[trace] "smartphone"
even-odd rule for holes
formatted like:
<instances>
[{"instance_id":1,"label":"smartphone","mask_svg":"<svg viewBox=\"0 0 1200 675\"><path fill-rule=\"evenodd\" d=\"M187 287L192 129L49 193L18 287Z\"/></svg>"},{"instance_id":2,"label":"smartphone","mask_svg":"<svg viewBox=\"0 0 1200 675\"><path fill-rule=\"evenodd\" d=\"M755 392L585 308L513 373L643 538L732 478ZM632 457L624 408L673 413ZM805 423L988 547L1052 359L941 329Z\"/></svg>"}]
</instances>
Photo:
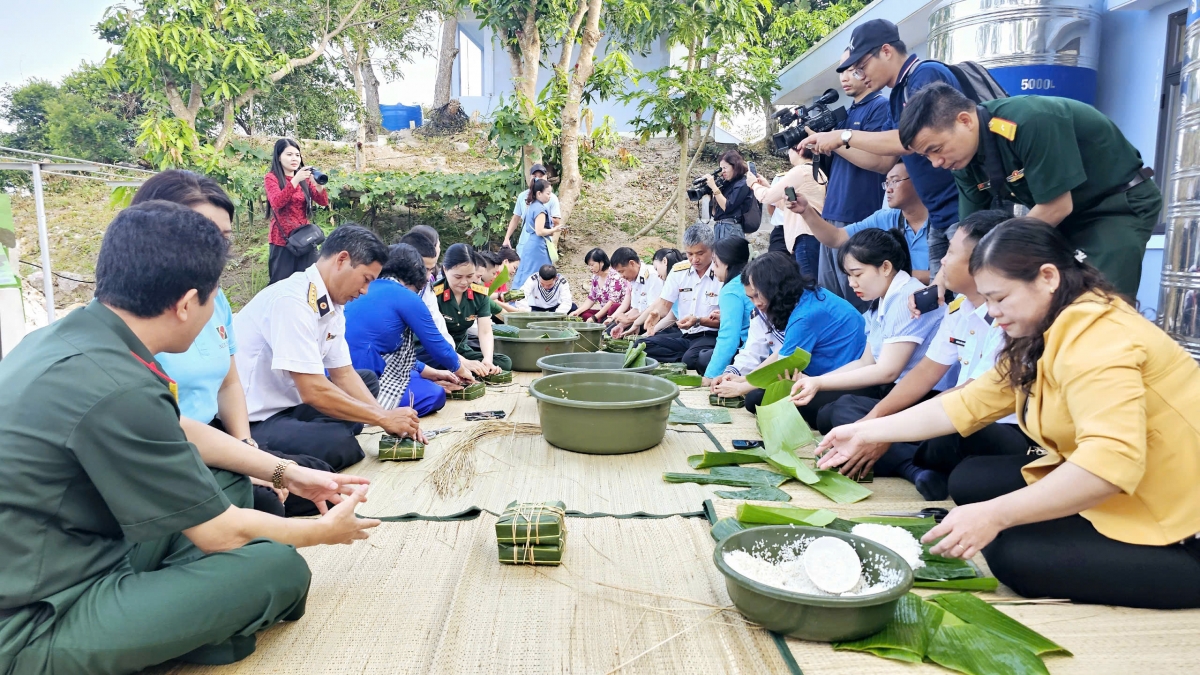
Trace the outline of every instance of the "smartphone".
<instances>
[{"instance_id":1,"label":"smartphone","mask_svg":"<svg viewBox=\"0 0 1200 675\"><path fill-rule=\"evenodd\" d=\"M505 411L497 410L493 411L482 411L468 412L464 413L464 418L468 421L500 420L504 419L506 415Z\"/></svg>"},{"instance_id":2,"label":"smartphone","mask_svg":"<svg viewBox=\"0 0 1200 675\"><path fill-rule=\"evenodd\" d=\"M916 308L919 313L924 314L936 310L938 306L938 287L936 286L930 286L914 293L914 299Z\"/></svg>"},{"instance_id":3,"label":"smartphone","mask_svg":"<svg viewBox=\"0 0 1200 675\"><path fill-rule=\"evenodd\" d=\"M788 186L785 189L785 194L789 200L793 202L797 201L797 195L795 191L794 187Z\"/></svg>"},{"instance_id":4,"label":"smartphone","mask_svg":"<svg viewBox=\"0 0 1200 675\"><path fill-rule=\"evenodd\" d=\"M764 442L761 440L733 440L732 443L734 449L741 450L753 448L760 448L764 447Z\"/></svg>"}]
</instances>

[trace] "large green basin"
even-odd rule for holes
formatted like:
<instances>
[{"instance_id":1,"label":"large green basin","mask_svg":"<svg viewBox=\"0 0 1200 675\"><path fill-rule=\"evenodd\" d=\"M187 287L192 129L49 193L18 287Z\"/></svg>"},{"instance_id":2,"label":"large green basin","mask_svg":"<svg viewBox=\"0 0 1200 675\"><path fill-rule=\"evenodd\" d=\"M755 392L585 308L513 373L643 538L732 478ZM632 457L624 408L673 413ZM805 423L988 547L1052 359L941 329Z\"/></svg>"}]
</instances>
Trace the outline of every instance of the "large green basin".
<instances>
[{"instance_id":1,"label":"large green basin","mask_svg":"<svg viewBox=\"0 0 1200 675\"><path fill-rule=\"evenodd\" d=\"M831 529L783 525L756 527L733 534L719 543L714 552L714 562L726 578L727 591L734 604L745 617L769 630L806 640L824 642L856 640L878 632L892 619L896 604L913 586L913 574L907 563L893 551L864 538ZM723 558L726 551L740 550L771 555L800 538L830 536L845 540L855 548L862 560L868 580L876 581L880 572L889 566L902 572L902 582L883 592L859 597L816 596L780 589L754 581L733 570Z\"/></svg>"},{"instance_id":2,"label":"large green basin","mask_svg":"<svg viewBox=\"0 0 1200 675\"><path fill-rule=\"evenodd\" d=\"M589 454L626 454L648 449L661 442L665 434L671 403L679 394L679 388L670 381L643 373L604 371L581 371L548 375L535 380L529 387L530 394L537 399L542 433L548 442L562 449Z\"/></svg>"},{"instance_id":3,"label":"large green basin","mask_svg":"<svg viewBox=\"0 0 1200 675\"><path fill-rule=\"evenodd\" d=\"M555 321L563 315L550 312L516 312L501 314L505 324L521 329L527 328L532 322Z\"/></svg>"},{"instance_id":4,"label":"large green basin","mask_svg":"<svg viewBox=\"0 0 1200 675\"><path fill-rule=\"evenodd\" d=\"M646 357L646 364L636 368L622 368L625 358L624 354L600 352L592 353L585 353L578 352L570 354L561 354L542 357L537 363L544 375L567 372L590 371L615 371L637 373L647 373L658 367L658 362L650 357Z\"/></svg>"},{"instance_id":5,"label":"large green basin","mask_svg":"<svg viewBox=\"0 0 1200 675\"><path fill-rule=\"evenodd\" d=\"M579 338L579 334L572 330L528 329L520 329L520 337L511 337L498 334L494 335L496 352L511 357L513 371L532 372L539 372L538 359L548 355L571 353L575 343ZM550 338L540 337L549 334Z\"/></svg>"},{"instance_id":6,"label":"large green basin","mask_svg":"<svg viewBox=\"0 0 1200 675\"><path fill-rule=\"evenodd\" d=\"M528 328L567 329L574 330L580 334L580 338L575 347L575 352L598 352L602 345L603 335L605 328L604 324L581 322L555 321L536 321L528 324Z\"/></svg>"}]
</instances>

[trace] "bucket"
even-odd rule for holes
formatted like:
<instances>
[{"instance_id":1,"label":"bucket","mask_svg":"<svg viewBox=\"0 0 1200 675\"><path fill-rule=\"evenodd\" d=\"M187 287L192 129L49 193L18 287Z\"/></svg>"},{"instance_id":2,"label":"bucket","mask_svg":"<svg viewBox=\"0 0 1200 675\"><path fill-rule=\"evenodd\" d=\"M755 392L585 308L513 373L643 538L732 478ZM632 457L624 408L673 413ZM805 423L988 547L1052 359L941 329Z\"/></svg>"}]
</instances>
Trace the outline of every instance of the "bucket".
<instances>
[{"instance_id":1,"label":"bucket","mask_svg":"<svg viewBox=\"0 0 1200 675\"><path fill-rule=\"evenodd\" d=\"M537 372L541 368L537 365L538 359L548 355L572 353L575 343L579 338L579 334L572 330L528 329L520 329L517 338L498 334L494 336L496 353L507 355L512 361L512 371ZM551 337L545 338L545 334Z\"/></svg>"},{"instance_id":2,"label":"bucket","mask_svg":"<svg viewBox=\"0 0 1200 675\"><path fill-rule=\"evenodd\" d=\"M625 454L646 450L660 443L665 434L672 401L679 396L679 388L670 381L643 373L604 371L580 371L549 375L534 381L528 389L537 402L543 436L551 444L562 449L589 454Z\"/></svg>"},{"instance_id":3,"label":"bucket","mask_svg":"<svg viewBox=\"0 0 1200 675\"><path fill-rule=\"evenodd\" d=\"M615 371L635 373L647 373L658 367L658 362L651 358L647 357L645 365L637 368L622 368L626 355L605 352L587 353L576 352L571 354L561 354L542 357L537 363L544 375L567 372L588 371Z\"/></svg>"},{"instance_id":4,"label":"bucket","mask_svg":"<svg viewBox=\"0 0 1200 675\"><path fill-rule=\"evenodd\" d=\"M605 328L604 324L581 322L555 321L536 321L528 324L527 328L546 329L567 329L577 331L580 335L580 339L576 343L575 348L576 352L596 352L600 350L602 345L603 335Z\"/></svg>"}]
</instances>

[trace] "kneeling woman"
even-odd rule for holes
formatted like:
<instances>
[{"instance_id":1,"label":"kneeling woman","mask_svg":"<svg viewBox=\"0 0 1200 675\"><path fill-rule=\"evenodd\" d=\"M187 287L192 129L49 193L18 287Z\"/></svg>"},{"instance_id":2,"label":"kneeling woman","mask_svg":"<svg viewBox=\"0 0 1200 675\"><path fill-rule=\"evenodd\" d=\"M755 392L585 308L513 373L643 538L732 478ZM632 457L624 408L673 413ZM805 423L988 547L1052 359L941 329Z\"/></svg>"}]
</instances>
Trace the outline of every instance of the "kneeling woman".
<instances>
[{"instance_id":1,"label":"kneeling woman","mask_svg":"<svg viewBox=\"0 0 1200 675\"><path fill-rule=\"evenodd\" d=\"M455 390L473 379L454 347L443 338L419 294L427 282L426 269L419 251L406 243L390 246L388 259L377 279L370 284L368 292L346 307L346 337L355 369L369 369L379 377L380 390L378 401L383 408L412 407L422 417L444 407L447 390ZM420 341L425 350L446 369L438 369L416 360L414 339Z\"/></svg>"},{"instance_id":2,"label":"kneeling woman","mask_svg":"<svg viewBox=\"0 0 1200 675\"><path fill-rule=\"evenodd\" d=\"M484 376L511 370L511 359L506 355L496 354L491 315L490 300L487 293L487 288L475 283L476 275L473 250L468 244L458 243L448 248L443 259L443 276L434 283L432 289L458 354L465 358L465 366L473 375ZM468 342L468 328L477 324L479 349L473 349Z\"/></svg>"},{"instance_id":3,"label":"kneeling woman","mask_svg":"<svg viewBox=\"0 0 1200 675\"><path fill-rule=\"evenodd\" d=\"M782 252L769 252L750 262L742 272L742 282L748 297L757 309L784 337L776 355L766 358L761 365L773 363L777 358L790 356L796 349L803 349L812 356L805 372L812 375L823 375L846 365L862 354L866 344L865 321L849 302L818 286L813 278L804 276L792 257ZM744 375L721 375L713 391L728 396L745 393L747 410L754 412L765 391L746 384Z\"/></svg>"},{"instance_id":4,"label":"kneeling woman","mask_svg":"<svg viewBox=\"0 0 1200 675\"><path fill-rule=\"evenodd\" d=\"M1023 430L1044 450L1044 455L972 457L963 461L950 476L950 494L958 505L926 538L935 554L969 559L981 550L996 578L1023 596L1065 598L1078 602L1152 608L1200 608L1200 500L1196 488L1200 478L1200 368L1178 344L1131 308L1058 230L1029 217L1010 220L982 239L971 256L970 270L991 314L1010 338L994 369L962 388L895 415L836 428L826 436L820 448L822 468L839 466L847 452L865 443L917 441L955 432L968 435L1013 412Z\"/></svg>"},{"instance_id":5,"label":"kneeling woman","mask_svg":"<svg viewBox=\"0 0 1200 675\"><path fill-rule=\"evenodd\" d=\"M703 384L707 386L731 364L738 350L746 341L754 306L746 295L741 275L749 259L749 243L742 237L731 237L715 242L713 249L714 254L712 264L715 277L723 284L718 296L720 322L716 345L711 349L700 349L698 368L703 374Z\"/></svg>"},{"instance_id":6,"label":"kneeling woman","mask_svg":"<svg viewBox=\"0 0 1200 675\"><path fill-rule=\"evenodd\" d=\"M911 260L904 235L898 230L867 229L853 235L838 251L838 262L856 296L871 304L865 315L868 344L858 359L833 372L822 375L811 373L800 376L793 388L793 398L807 422L825 432L830 425L822 423L828 414L817 415L821 409L847 394L882 399L898 381L922 359L945 311L944 306L913 319L908 306L909 297L926 286L912 276Z\"/></svg>"}]
</instances>

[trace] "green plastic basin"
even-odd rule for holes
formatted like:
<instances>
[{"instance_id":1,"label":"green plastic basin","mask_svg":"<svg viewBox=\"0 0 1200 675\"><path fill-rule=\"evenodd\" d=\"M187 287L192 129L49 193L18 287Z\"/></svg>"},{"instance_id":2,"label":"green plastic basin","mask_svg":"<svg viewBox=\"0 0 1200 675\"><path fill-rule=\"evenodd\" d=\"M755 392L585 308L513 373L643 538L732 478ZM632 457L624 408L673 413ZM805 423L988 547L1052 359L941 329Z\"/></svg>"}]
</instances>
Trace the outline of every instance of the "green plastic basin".
<instances>
[{"instance_id":1,"label":"green plastic basin","mask_svg":"<svg viewBox=\"0 0 1200 675\"><path fill-rule=\"evenodd\" d=\"M602 345L603 335L605 328L604 324L581 322L553 321L536 321L529 324L527 328L564 329L574 330L580 334L580 338L575 347L576 352L598 352Z\"/></svg>"},{"instance_id":2,"label":"green plastic basin","mask_svg":"<svg viewBox=\"0 0 1200 675\"><path fill-rule=\"evenodd\" d=\"M580 335L572 330L528 329L520 329L520 337L511 337L498 334L494 335L496 352L511 357L513 371L532 372L539 372L538 359L548 355L571 353ZM550 338L542 338L543 335L550 335Z\"/></svg>"},{"instance_id":3,"label":"green plastic basin","mask_svg":"<svg viewBox=\"0 0 1200 675\"><path fill-rule=\"evenodd\" d=\"M862 537L829 529L783 525L756 527L733 534L718 544L714 552L714 562L726 579L727 591L735 606L750 620L772 631L806 640L824 642L855 640L878 632L892 619L896 604L913 586L913 574L907 563L893 551ZM857 597L817 596L799 593L761 584L734 571L723 558L726 551L740 550L770 556L801 537L835 536L852 545L861 557L868 580L876 581L880 572L887 568L899 569L903 575L900 583L881 593Z\"/></svg>"},{"instance_id":4,"label":"green plastic basin","mask_svg":"<svg viewBox=\"0 0 1200 675\"><path fill-rule=\"evenodd\" d=\"M521 329L527 328L533 322L552 321L563 315L547 312L517 312L513 313L504 313L502 316L505 324Z\"/></svg>"},{"instance_id":5,"label":"green plastic basin","mask_svg":"<svg viewBox=\"0 0 1200 675\"><path fill-rule=\"evenodd\" d=\"M529 387L530 394L537 399L542 434L550 444L566 450L590 454L626 454L648 449L660 443L665 435L671 403L679 394L679 388L668 380L641 373L606 371L580 371L548 375L537 379Z\"/></svg>"},{"instance_id":6,"label":"green plastic basin","mask_svg":"<svg viewBox=\"0 0 1200 675\"><path fill-rule=\"evenodd\" d=\"M622 368L625 358L624 354L600 352L592 353L585 353L577 352L570 354L561 354L542 357L537 363L544 375L567 372L588 371L615 371L635 373L647 373L653 370L659 365L657 361L647 356L645 365L637 368Z\"/></svg>"}]
</instances>

